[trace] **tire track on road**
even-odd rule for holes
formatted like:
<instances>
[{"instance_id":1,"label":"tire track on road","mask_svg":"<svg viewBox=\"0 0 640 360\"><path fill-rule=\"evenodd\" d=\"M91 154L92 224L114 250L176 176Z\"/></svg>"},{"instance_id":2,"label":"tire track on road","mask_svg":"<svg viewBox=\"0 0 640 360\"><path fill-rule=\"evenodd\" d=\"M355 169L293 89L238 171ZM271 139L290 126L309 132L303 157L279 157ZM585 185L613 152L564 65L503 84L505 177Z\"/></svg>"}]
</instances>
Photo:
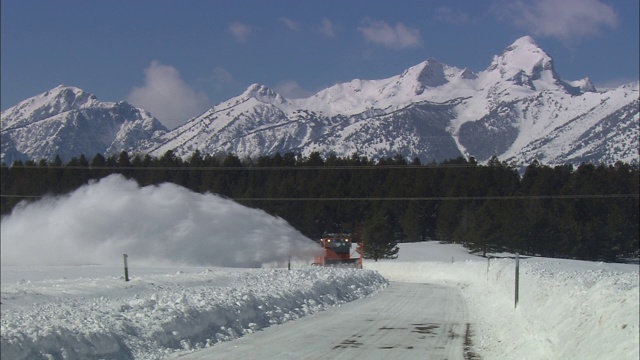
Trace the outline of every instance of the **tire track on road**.
<instances>
[{"instance_id":1,"label":"tire track on road","mask_svg":"<svg viewBox=\"0 0 640 360\"><path fill-rule=\"evenodd\" d=\"M359 300L284 324L273 326L233 341L217 344L211 348L175 356L181 360L208 359L268 359L349 359L364 358L368 360L385 359L431 359L464 360L470 352L468 342L468 317L467 306L458 288L440 285L392 282L389 287L371 297Z\"/></svg>"}]
</instances>

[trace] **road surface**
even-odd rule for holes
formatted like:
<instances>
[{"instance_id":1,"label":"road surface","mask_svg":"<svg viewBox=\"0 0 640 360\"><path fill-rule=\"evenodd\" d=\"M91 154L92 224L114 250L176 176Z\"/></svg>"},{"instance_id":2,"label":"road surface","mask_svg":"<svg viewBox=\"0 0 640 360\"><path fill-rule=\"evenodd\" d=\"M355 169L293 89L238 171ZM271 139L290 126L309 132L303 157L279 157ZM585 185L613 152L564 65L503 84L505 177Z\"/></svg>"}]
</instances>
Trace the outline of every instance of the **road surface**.
<instances>
[{"instance_id":1,"label":"road surface","mask_svg":"<svg viewBox=\"0 0 640 360\"><path fill-rule=\"evenodd\" d=\"M369 298L359 300L287 323L270 327L236 340L217 344L211 348L175 356L181 360L236 359L363 359L369 360L382 359L446 359L450 360L465 359L465 347L469 329L466 303L457 288L439 285L392 282L388 288Z\"/></svg>"}]
</instances>

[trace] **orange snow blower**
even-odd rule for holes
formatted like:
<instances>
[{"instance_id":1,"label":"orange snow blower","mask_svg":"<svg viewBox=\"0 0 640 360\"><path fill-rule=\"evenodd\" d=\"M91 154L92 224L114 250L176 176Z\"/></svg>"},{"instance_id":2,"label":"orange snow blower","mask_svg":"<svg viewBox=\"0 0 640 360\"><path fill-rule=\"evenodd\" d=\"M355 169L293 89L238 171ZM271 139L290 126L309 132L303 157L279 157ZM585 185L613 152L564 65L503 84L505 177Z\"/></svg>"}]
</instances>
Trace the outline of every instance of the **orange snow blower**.
<instances>
[{"instance_id":1,"label":"orange snow blower","mask_svg":"<svg viewBox=\"0 0 640 360\"><path fill-rule=\"evenodd\" d=\"M352 253L352 241L349 237L342 235L331 235L321 238L318 242L324 249L323 254L315 257L313 265L322 266L340 266L362 268L362 244L355 243L355 249Z\"/></svg>"}]
</instances>

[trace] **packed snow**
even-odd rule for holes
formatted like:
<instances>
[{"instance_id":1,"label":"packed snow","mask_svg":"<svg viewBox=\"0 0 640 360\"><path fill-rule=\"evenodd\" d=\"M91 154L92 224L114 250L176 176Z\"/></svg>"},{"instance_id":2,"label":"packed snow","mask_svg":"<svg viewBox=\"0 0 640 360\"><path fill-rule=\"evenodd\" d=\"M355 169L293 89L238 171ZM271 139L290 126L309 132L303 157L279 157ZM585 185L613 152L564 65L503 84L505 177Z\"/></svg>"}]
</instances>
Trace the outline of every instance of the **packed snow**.
<instances>
[{"instance_id":1,"label":"packed snow","mask_svg":"<svg viewBox=\"0 0 640 360\"><path fill-rule=\"evenodd\" d=\"M496 254L490 260L471 254L461 246L434 242L400 244L398 260L365 261L364 270L310 267L309 241L284 222L260 211L248 209L210 194L195 194L171 185L143 187L117 176L87 186L65 196L45 199L23 206L2 219L1 326L1 358L14 359L161 359L217 345L270 326L293 320L383 292L390 282L417 282L451 286L462 290L470 313L473 352L484 359L639 359L639 269L637 264L613 264L541 258L520 257L519 302L514 301L515 261L512 254ZM122 253L129 253L129 281L124 281ZM230 267L220 258L235 258Z\"/></svg>"}]
</instances>

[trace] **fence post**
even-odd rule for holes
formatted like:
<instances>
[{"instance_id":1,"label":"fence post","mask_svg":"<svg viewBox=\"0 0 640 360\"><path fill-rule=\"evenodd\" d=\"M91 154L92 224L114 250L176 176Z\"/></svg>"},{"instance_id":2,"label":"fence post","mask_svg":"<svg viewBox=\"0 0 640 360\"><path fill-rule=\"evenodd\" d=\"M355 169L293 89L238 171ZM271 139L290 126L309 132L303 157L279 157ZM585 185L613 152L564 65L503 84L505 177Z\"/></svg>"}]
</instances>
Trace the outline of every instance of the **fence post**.
<instances>
[{"instance_id":1,"label":"fence post","mask_svg":"<svg viewBox=\"0 0 640 360\"><path fill-rule=\"evenodd\" d=\"M129 282L128 270L127 259L128 255L127 254L123 254L124 260L124 267L125 281Z\"/></svg>"},{"instance_id":2,"label":"fence post","mask_svg":"<svg viewBox=\"0 0 640 360\"><path fill-rule=\"evenodd\" d=\"M492 258L488 257L487 258L487 264L486 277L487 281L489 280L489 276L490 260Z\"/></svg>"},{"instance_id":3,"label":"fence post","mask_svg":"<svg viewBox=\"0 0 640 360\"><path fill-rule=\"evenodd\" d=\"M516 253L515 274L515 299L514 308L517 308L517 306L519 298L519 253Z\"/></svg>"}]
</instances>

